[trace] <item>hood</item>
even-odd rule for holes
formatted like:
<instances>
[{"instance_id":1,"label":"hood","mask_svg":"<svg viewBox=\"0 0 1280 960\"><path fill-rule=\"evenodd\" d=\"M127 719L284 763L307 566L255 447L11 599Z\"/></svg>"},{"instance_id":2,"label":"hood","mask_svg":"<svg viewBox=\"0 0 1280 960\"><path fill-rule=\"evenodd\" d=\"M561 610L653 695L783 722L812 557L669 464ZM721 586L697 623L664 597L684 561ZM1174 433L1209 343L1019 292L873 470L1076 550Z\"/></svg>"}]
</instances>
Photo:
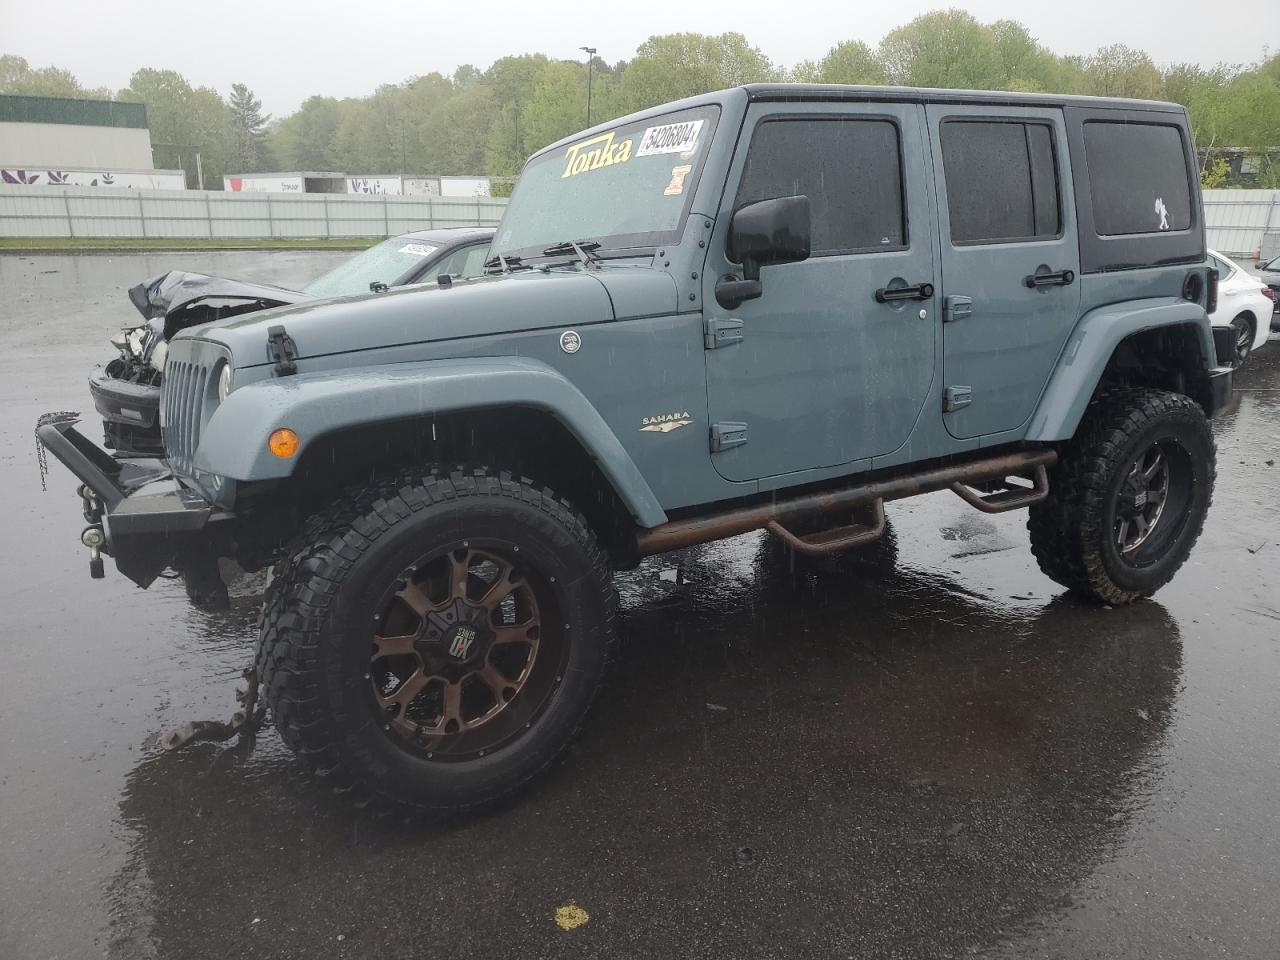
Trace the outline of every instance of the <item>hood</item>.
<instances>
[{"instance_id":1,"label":"hood","mask_svg":"<svg viewBox=\"0 0 1280 960\"><path fill-rule=\"evenodd\" d=\"M258 284L182 271L169 271L128 289L128 294L131 301L145 319L149 320L170 315L203 300L220 299L259 301L263 307L297 303L311 298L307 294L272 285Z\"/></svg>"},{"instance_id":2,"label":"hood","mask_svg":"<svg viewBox=\"0 0 1280 960\"><path fill-rule=\"evenodd\" d=\"M670 314L676 311L676 287L670 275L647 266L606 266L598 270L562 269L520 271L440 287L433 284L334 300L302 303L209 323L192 330L190 335L222 343L232 350L237 367L254 366L267 362L268 327L283 325L294 344L298 359L421 342L457 339L607 321L629 316ZM614 292L621 308L615 311Z\"/></svg>"}]
</instances>

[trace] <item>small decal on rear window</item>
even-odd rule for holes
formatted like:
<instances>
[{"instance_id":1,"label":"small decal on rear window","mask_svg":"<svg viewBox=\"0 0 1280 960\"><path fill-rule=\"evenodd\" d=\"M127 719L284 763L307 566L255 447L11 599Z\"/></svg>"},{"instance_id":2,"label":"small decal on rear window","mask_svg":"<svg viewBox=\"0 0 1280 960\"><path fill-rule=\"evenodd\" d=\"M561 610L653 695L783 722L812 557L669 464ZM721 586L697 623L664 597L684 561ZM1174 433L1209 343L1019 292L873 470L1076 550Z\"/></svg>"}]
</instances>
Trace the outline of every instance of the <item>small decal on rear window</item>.
<instances>
[{"instance_id":1,"label":"small decal on rear window","mask_svg":"<svg viewBox=\"0 0 1280 960\"><path fill-rule=\"evenodd\" d=\"M434 253L437 248L435 246L418 243L406 243L400 247L398 252L405 253L421 257L429 256Z\"/></svg>"},{"instance_id":2,"label":"small decal on rear window","mask_svg":"<svg viewBox=\"0 0 1280 960\"><path fill-rule=\"evenodd\" d=\"M696 149L698 137L705 120L699 119L647 128L642 136L636 153L637 157L671 153L690 154Z\"/></svg>"},{"instance_id":3,"label":"small decal on rear window","mask_svg":"<svg viewBox=\"0 0 1280 960\"><path fill-rule=\"evenodd\" d=\"M670 181L664 191L664 196L678 196L683 192L684 182L685 178L692 169L692 164L682 164L674 167L672 171L672 176Z\"/></svg>"},{"instance_id":4,"label":"small decal on rear window","mask_svg":"<svg viewBox=\"0 0 1280 960\"><path fill-rule=\"evenodd\" d=\"M1154 202L1154 212L1159 218L1158 229L1162 231L1170 230L1170 225L1168 219L1168 211L1166 206L1162 197L1157 197Z\"/></svg>"}]
</instances>

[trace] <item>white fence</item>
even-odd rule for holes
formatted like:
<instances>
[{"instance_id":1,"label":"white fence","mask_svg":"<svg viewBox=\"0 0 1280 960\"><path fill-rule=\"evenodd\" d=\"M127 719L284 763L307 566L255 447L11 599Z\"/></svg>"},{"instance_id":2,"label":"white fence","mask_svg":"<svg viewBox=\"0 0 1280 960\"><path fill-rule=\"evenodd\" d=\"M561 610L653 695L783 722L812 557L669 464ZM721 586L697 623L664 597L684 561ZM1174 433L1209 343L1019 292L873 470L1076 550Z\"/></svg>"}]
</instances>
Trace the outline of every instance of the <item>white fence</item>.
<instances>
[{"instance_id":1,"label":"white fence","mask_svg":"<svg viewBox=\"0 0 1280 960\"><path fill-rule=\"evenodd\" d=\"M1280 231L1280 190L1251 190L1216 189L1203 191L1208 246L1220 252L1245 257L1262 247L1264 233Z\"/></svg>"},{"instance_id":2,"label":"white fence","mask_svg":"<svg viewBox=\"0 0 1280 960\"><path fill-rule=\"evenodd\" d=\"M213 191L113 190L72 187L0 185L0 237L45 238L308 238L383 237L418 229L457 226L496 226L508 201L502 198L460 198L310 194L241 194Z\"/></svg>"},{"instance_id":3,"label":"white fence","mask_svg":"<svg viewBox=\"0 0 1280 960\"><path fill-rule=\"evenodd\" d=\"M507 201L502 198L452 198L412 196L317 194L243 194L209 191L110 190L76 187L0 185L0 237L173 238L256 238L377 237L433 227L497 225ZM1204 201L1209 246L1227 254L1250 255L1261 246L1265 231L1280 231L1280 190L1205 190Z\"/></svg>"}]
</instances>

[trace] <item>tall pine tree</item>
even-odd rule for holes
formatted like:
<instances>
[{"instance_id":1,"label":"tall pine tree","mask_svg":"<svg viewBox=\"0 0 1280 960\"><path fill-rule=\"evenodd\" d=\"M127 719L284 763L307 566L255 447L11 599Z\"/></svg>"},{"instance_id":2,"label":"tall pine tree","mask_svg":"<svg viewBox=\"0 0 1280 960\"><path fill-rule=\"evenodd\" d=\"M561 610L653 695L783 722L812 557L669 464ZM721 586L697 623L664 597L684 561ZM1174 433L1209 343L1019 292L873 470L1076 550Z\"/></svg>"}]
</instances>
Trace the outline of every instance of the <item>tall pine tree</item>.
<instances>
[{"instance_id":1,"label":"tall pine tree","mask_svg":"<svg viewBox=\"0 0 1280 960\"><path fill-rule=\"evenodd\" d=\"M236 161L239 166L238 172L249 173L261 170L265 155L264 143L269 114L264 116L261 112L261 102L246 85L237 83L232 85L229 105L232 113L232 123L236 141Z\"/></svg>"}]
</instances>

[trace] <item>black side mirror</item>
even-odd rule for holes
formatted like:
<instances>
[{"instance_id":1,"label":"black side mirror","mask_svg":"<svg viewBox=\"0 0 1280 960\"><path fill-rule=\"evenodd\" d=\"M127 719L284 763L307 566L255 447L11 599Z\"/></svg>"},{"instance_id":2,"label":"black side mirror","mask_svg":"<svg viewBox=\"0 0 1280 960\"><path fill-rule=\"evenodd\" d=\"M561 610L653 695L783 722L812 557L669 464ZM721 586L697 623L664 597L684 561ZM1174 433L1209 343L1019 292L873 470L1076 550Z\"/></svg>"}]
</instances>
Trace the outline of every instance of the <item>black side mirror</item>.
<instances>
[{"instance_id":1,"label":"black side mirror","mask_svg":"<svg viewBox=\"0 0 1280 960\"><path fill-rule=\"evenodd\" d=\"M724 280L716 285L716 300L727 309L733 309L745 300L761 296L760 268L765 265L802 261L810 255L810 203L807 196L791 196L763 200L746 205L735 212L730 227L727 248L729 258L743 264L743 280Z\"/></svg>"}]
</instances>

